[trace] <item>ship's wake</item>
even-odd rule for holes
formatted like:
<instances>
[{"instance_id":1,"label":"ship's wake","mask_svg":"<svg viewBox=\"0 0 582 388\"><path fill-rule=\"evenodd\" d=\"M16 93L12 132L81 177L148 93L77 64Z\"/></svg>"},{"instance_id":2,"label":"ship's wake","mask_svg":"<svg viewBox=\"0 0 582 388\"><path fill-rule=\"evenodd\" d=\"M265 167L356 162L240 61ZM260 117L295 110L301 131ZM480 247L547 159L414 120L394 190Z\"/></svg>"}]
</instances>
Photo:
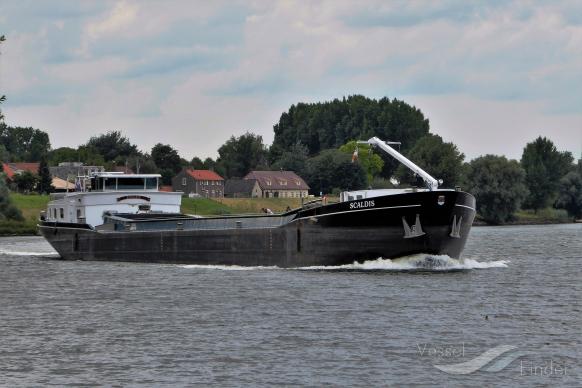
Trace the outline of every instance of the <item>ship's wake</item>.
<instances>
[{"instance_id":1,"label":"ship's wake","mask_svg":"<svg viewBox=\"0 0 582 388\"><path fill-rule=\"evenodd\" d=\"M381 258L361 262L357 261L351 264L335 266L315 266L298 268L303 270L370 271L457 271L477 269L498 268L507 267L509 262L505 260L493 261L486 261L482 262L469 258L462 260L455 259L445 255L417 254L393 259L385 259Z\"/></svg>"},{"instance_id":2,"label":"ship's wake","mask_svg":"<svg viewBox=\"0 0 582 388\"><path fill-rule=\"evenodd\" d=\"M458 271L478 269L499 268L503 268L508 266L509 261L505 260L491 261L480 261L469 258L462 260L455 259L445 255L416 254L416 255L407 256L394 259L385 259L381 258L348 264L336 266L313 266L285 269L289 270L314 271L394 271ZM181 265L182 268L195 269L205 269L235 271L256 270L279 270L283 269L275 266L262 266L210 265Z\"/></svg>"},{"instance_id":3,"label":"ship's wake","mask_svg":"<svg viewBox=\"0 0 582 388\"><path fill-rule=\"evenodd\" d=\"M60 257L59 254L54 251L47 251L43 252L33 251L13 251L4 249L0 249L0 256L36 256L41 257L56 258Z\"/></svg>"}]
</instances>

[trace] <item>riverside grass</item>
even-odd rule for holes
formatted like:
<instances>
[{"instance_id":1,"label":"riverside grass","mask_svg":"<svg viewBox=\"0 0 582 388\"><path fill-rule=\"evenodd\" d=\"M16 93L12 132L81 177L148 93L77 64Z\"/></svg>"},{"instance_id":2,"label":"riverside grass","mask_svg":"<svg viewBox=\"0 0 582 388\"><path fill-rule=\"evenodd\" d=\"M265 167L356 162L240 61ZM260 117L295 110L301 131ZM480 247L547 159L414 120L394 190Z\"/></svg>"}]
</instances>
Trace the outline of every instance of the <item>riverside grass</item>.
<instances>
[{"instance_id":1,"label":"riverside grass","mask_svg":"<svg viewBox=\"0 0 582 388\"><path fill-rule=\"evenodd\" d=\"M218 199L196 198L183 197L181 211L186 214L201 215L205 216L216 215L251 214L261 214L263 208L267 208L277 213L283 212L289 207L293 209L301 206L301 199L297 198L222 198ZM34 235L38 234L36 225L40 211L45 210L50 199L48 195L10 193L11 200L21 211L26 220L20 222L9 220L0 221L0 235ZM548 208L539 210L537 214L529 210L520 210L515 215L516 219L508 224L512 225L525 224L546 224L571 222L564 210ZM329 200L334 203L335 198Z\"/></svg>"}]
</instances>

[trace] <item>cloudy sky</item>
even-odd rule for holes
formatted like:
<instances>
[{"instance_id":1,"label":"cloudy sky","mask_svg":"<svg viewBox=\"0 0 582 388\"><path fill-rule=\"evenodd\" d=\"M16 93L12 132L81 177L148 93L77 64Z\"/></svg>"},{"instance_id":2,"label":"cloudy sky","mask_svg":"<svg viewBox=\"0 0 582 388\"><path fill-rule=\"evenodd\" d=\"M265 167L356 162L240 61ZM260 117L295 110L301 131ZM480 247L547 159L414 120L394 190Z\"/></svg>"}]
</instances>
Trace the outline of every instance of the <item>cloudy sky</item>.
<instances>
[{"instance_id":1,"label":"cloudy sky","mask_svg":"<svg viewBox=\"0 0 582 388\"><path fill-rule=\"evenodd\" d=\"M2 106L8 124L38 128L49 132L53 147L80 145L93 135L109 130L121 130L144 150L159 142L175 145L183 157L216 157L216 149L231 136L250 131L261 134L268 145L273 141L273 125L292 103L328 100L353 94L401 99L420 108L430 120L432 131L457 144L469 159L489 152L519 159L524 144L540 135L550 137L561 150L569 150L579 157L582 151L582 1L265 1L39 1L3 0L0 4L0 34L7 35L0 58L0 92L9 98Z\"/></svg>"}]
</instances>

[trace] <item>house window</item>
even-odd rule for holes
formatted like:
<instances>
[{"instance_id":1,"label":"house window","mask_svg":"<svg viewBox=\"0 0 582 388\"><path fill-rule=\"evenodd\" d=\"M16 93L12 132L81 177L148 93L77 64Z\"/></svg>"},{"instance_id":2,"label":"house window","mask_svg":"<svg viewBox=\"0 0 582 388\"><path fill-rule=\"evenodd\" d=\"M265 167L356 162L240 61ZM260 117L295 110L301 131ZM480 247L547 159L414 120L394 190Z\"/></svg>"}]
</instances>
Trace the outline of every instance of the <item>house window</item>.
<instances>
[{"instance_id":1,"label":"house window","mask_svg":"<svg viewBox=\"0 0 582 388\"><path fill-rule=\"evenodd\" d=\"M270 186L271 186L271 181L267 179L266 182L267 185Z\"/></svg>"},{"instance_id":2,"label":"house window","mask_svg":"<svg viewBox=\"0 0 582 388\"><path fill-rule=\"evenodd\" d=\"M285 180L281 180L279 181L280 185L285 186L287 185L287 181Z\"/></svg>"},{"instance_id":3,"label":"house window","mask_svg":"<svg viewBox=\"0 0 582 388\"><path fill-rule=\"evenodd\" d=\"M300 182L301 181L297 180L295 181L297 186L300 186Z\"/></svg>"},{"instance_id":4,"label":"house window","mask_svg":"<svg viewBox=\"0 0 582 388\"><path fill-rule=\"evenodd\" d=\"M183 177L185 178L182 178L182 185L185 186L187 185L187 178Z\"/></svg>"}]
</instances>

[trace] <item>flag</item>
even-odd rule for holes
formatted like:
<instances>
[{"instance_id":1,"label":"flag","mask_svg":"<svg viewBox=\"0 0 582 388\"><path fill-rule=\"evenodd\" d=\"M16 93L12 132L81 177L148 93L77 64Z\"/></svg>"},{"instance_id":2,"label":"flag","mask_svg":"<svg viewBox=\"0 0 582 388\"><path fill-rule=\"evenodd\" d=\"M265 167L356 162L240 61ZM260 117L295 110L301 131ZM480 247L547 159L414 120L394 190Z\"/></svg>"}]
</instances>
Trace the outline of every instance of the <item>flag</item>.
<instances>
[{"instance_id":1,"label":"flag","mask_svg":"<svg viewBox=\"0 0 582 388\"><path fill-rule=\"evenodd\" d=\"M75 191L82 191L81 181L80 178L77 178L75 182Z\"/></svg>"},{"instance_id":2,"label":"flag","mask_svg":"<svg viewBox=\"0 0 582 388\"><path fill-rule=\"evenodd\" d=\"M358 148L356 147L352 156L352 163L356 162L358 159Z\"/></svg>"}]
</instances>

